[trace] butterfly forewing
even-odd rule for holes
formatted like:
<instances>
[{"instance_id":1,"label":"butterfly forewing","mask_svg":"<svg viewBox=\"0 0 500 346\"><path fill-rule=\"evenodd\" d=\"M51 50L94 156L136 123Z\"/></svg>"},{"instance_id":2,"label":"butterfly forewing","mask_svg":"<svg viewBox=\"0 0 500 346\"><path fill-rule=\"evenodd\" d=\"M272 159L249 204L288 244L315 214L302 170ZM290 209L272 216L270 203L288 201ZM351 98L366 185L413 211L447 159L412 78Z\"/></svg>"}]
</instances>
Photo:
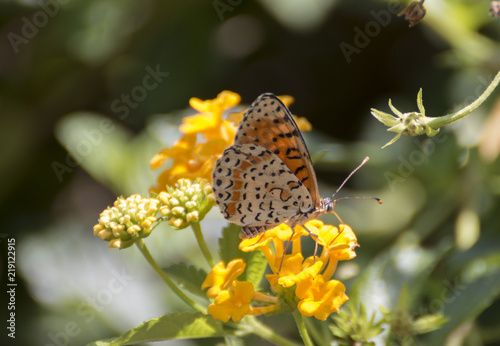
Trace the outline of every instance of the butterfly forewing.
<instances>
[{"instance_id":1,"label":"butterfly forewing","mask_svg":"<svg viewBox=\"0 0 500 346\"><path fill-rule=\"evenodd\" d=\"M235 140L235 144L253 144L261 146L272 152L279 157L293 174L303 183L310 193L314 205L318 205L320 197L318 189L316 177L307 148L300 132L291 114L285 105L274 95L269 93L265 93L258 97L247 111L240 124Z\"/></svg>"}]
</instances>

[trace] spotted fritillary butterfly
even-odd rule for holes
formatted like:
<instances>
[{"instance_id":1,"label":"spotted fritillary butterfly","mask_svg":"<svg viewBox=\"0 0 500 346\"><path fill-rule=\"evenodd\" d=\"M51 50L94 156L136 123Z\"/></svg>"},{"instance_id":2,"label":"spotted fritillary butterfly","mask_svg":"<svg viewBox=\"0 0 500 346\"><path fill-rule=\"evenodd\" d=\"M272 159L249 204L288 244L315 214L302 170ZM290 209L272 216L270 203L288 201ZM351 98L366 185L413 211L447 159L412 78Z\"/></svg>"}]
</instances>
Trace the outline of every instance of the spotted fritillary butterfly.
<instances>
[{"instance_id":1,"label":"spotted fritillary butterfly","mask_svg":"<svg viewBox=\"0 0 500 346\"><path fill-rule=\"evenodd\" d=\"M284 222L292 228L297 225L304 227L306 222L323 214L333 212L336 201L332 197L321 198L319 194L317 180L305 142L289 110L276 96L270 93L266 93L259 96L247 110L241 122L233 145L226 149L214 168L212 183L216 201L226 219L235 224L242 226L240 238L252 238Z\"/></svg>"}]
</instances>

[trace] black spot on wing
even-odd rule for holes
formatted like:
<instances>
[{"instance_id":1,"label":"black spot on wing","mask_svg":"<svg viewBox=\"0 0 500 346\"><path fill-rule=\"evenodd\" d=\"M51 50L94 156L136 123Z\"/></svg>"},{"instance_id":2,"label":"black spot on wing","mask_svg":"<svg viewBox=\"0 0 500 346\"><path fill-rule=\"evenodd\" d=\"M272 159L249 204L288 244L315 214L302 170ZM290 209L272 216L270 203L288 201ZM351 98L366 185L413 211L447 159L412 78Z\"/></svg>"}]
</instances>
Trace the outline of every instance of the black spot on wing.
<instances>
[{"instance_id":1,"label":"black spot on wing","mask_svg":"<svg viewBox=\"0 0 500 346\"><path fill-rule=\"evenodd\" d=\"M307 166L303 165L299 167L294 171L295 176L296 175L301 171L307 168L305 167Z\"/></svg>"}]
</instances>

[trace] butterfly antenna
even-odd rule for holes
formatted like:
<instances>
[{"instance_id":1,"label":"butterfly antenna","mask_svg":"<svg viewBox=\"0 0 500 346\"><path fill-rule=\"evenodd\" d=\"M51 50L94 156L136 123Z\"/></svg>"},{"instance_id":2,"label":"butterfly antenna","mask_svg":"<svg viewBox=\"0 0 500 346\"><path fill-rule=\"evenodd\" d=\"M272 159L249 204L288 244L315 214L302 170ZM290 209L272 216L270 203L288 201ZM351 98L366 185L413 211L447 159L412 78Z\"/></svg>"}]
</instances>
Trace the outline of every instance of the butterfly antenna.
<instances>
[{"instance_id":1,"label":"butterfly antenna","mask_svg":"<svg viewBox=\"0 0 500 346\"><path fill-rule=\"evenodd\" d=\"M369 157L367 155L360 164L351 172L337 189L333 195L332 196L333 203L334 207L338 200L345 199L369 199L377 201L380 204L382 204L382 200L376 197L350 196L335 198L334 197L342 188L346 183L352 176L355 173L367 162L369 161ZM341 221L340 217L335 213L336 217Z\"/></svg>"},{"instance_id":2,"label":"butterfly antenna","mask_svg":"<svg viewBox=\"0 0 500 346\"><path fill-rule=\"evenodd\" d=\"M335 198L334 201L335 202L342 199L368 199L377 201L380 204L382 204L382 199L374 197L358 196L347 196L343 197Z\"/></svg>"},{"instance_id":3,"label":"butterfly antenna","mask_svg":"<svg viewBox=\"0 0 500 346\"><path fill-rule=\"evenodd\" d=\"M332 199L343 187L346 183L352 176L355 173L367 162L369 161L369 157L367 155L360 164L345 178L341 185L340 185L332 196Z\"/></svg>"}]
</instances>

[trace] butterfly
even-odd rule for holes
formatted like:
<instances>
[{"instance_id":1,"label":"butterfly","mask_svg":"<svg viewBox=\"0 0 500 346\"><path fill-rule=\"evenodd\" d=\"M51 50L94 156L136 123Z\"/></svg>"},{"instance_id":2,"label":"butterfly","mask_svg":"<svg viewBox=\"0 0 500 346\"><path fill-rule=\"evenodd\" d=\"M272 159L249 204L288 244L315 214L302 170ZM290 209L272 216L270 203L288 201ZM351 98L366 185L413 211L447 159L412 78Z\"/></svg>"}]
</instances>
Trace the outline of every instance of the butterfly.
<instances>
[{"instance_id":1,"label":"butterfly","mask_svg":"<svg viewBox=\"0 0 500 346\"><path fill-rule=\"evenodd\" d=\"M286 106L273 93L264 93L257 98L247 110L237 131L233 145L225 150L213 169L212 185L216 201L224 217L232 223L242 226L240 238L252 238L283 223L293 228L298 225L307 230L304 225L308 221L316 218L325 213L335 213L333 210L338 199L320 197L316 175L304 140L292 115ZM368 156L347 178L337 191L341 188L351 175L367 161Z\"/></svg>"}]
</instances>

